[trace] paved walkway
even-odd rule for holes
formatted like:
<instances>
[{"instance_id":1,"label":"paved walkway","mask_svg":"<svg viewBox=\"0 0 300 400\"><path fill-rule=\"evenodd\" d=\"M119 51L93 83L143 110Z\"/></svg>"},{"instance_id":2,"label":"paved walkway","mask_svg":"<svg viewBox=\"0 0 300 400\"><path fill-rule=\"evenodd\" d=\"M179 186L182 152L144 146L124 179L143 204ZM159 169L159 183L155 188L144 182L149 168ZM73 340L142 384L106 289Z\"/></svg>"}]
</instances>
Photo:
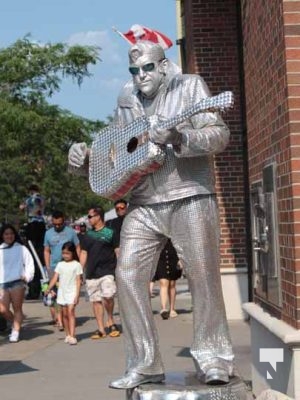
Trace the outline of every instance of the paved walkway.
<instances>
[{"instance_id":1,"label":"paved walkway","mask_svg":"<svg viewBox=\"0 0 300 400\"><path fill-rule=\"evenodd\" d=\"M66 345L63 341L65 335L49 325L50 314L48 308L43 305L41 301L27 301L24 308L26 319L22 333L22 339L19 343L13 344L9 343L6 337L0 335L0 400L16 400L24 398L32 400L96 400L125 399L125 391L109 389L107 384L110 380L123 374L124 370L124 359L122 338L107 338L94 341L88 338L96 328L90 305L83 296L77 309L78 322L77 335L79 342L77 346ZM181 279L178 283L177 309L179 314L177 318L164 321L159 316L159 297L155 297L152 302L160 337L160 344L166 371L194 371L194 366L187 347L191 344L192 325L191 301L185 280ZM230 328L236 356L236 363L238 371L245 381L250 381L251 377L250 362L250 335L248 323L243 321L230 321ZM116 307L116 320L119 324L118 314Z\"/></svg>"}]
</instances>

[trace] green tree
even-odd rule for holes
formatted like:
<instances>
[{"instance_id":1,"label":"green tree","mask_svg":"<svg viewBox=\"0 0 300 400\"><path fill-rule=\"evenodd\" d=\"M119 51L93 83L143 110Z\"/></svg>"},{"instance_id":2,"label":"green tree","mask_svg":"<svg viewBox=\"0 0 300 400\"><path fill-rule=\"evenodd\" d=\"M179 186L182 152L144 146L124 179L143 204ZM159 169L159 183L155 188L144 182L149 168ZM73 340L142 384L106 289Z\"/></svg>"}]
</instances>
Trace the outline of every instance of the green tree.
<instances>
[{"instance_id":1,"label":"green tree","mask_svg":"<svg viewBox=\"0 0 300 400\"><path fill-rule=\"evenodd\" d=\"M31 42L28 36L7 47L0 50L0 207L0 219L18 214L18 206L26 195L28 186L33 182L39 185L48 202L48 213L54 208L62 209L66 214L75 218L84 213L91 204L102 204L105 208L109 208L109 203L92 193L90 189L86 178L73 176L67 172L67 152L72 143L80 141L91 142L92 135L104 126L103 122L90 120L73 115L72 113L57 106L49 104L48 100L55 92L59 91L63 79L70 77L80 86L84 78L90 77L89 66L95 64L99 61L99 48L87 46L68 46L62 43L41 45Z\"/></svg>"}]
</instances>

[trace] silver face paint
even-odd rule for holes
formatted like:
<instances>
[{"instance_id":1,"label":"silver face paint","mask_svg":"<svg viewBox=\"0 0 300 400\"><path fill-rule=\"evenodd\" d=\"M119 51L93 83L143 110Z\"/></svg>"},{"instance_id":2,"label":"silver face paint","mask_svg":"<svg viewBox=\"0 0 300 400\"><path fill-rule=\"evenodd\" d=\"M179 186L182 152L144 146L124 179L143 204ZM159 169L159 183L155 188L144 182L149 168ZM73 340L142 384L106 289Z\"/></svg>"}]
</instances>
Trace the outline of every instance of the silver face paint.
<instances>
[{"instance_id":1,"label":"silver face paint","mask_svg":"<svg viewBox=\"0 0 300 400\"><path fill-rule=\"evenodd\" d=\"M164 53L160 46L154 45L152 43L142 42L132 47L129 52L129 57L130 65L129 69L133 68L134 69L139 68L137 75L133 75L133 81L137 88L145 97L150 98L154 97L157 93L160 87L165 80L164 67L165 54ZM154 64L154 69L150 71L145 70L144 67L151 64Z\"/></svg>"},{"instance_id":2,"label":"silver face paint","mask_svg":"<svg viewBox=\"0 0 300 400\"><path fill-rule=\"evenodd\" d=\"M136 86L145 97L150 98L154 97L157 93L160 87L164 80L164 76L162 72L160 72L160 63L154 63L154 68L152 71L146 72L141 68L139 68L139 73L133 76L133 80ZM132 66L138 67L142 67L145 65L153 63L151 59L144 61L138 60Z\"/></svg>"}]
</instances>

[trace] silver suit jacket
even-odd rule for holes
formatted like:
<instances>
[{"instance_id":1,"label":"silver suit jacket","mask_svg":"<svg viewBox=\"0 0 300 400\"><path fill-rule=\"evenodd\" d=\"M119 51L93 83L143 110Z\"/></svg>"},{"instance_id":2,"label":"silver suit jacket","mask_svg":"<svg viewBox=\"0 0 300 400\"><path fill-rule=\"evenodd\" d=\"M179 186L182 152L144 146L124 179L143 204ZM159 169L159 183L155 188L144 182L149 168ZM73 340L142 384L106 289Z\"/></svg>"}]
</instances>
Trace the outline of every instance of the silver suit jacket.
<instances>
[{"instance_id":1,"label":"silver suit jacket","mask_svg":"<svg viewBox=\"0 0 300 400\"><path fill-rule=\"evenodd\" d=\"M214 155L224 150L229 141L230 131L218 113L205 112L197 114L178 126L177 130L182 134L182 141L180 147L167 145L166 151L167 155L164 163L159 170L144 177L131 192L130 203L140 205L162 203L201 194L210 194L215 192L214 161ZM203 79L198 75L184 74L177 74L170 77L159 93L159 99L156 105L155 114L167 118L175 116L205 97L210 96L209 90ZM114 122L118 124L127 124L138 117L145 115L142 98L130 81L124 87L119 96Z\"/></svg>"}]
</instances>

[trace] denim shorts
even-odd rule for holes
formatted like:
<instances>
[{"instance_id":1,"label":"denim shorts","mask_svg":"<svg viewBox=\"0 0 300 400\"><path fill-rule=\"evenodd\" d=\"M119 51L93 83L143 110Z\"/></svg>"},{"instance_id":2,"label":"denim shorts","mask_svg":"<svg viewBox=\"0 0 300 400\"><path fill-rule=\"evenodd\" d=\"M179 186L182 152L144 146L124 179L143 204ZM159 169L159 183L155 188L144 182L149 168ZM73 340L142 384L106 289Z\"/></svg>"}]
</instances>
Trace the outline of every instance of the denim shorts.
<instances>
[{"instance_id":1,"label":"denim shorts","mask_svg":"<svg viewBox=\"0 0 300 400\"><path fill-rule=\"evenodd\" d=\"M20 280L16 280L8 282L0 283L0 289L7 290L9 291L10 290L17 288L25 288L25 282L23 280L19 279Z\"/></svg>"}]
</instances>

